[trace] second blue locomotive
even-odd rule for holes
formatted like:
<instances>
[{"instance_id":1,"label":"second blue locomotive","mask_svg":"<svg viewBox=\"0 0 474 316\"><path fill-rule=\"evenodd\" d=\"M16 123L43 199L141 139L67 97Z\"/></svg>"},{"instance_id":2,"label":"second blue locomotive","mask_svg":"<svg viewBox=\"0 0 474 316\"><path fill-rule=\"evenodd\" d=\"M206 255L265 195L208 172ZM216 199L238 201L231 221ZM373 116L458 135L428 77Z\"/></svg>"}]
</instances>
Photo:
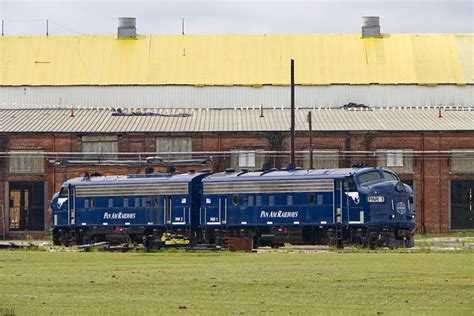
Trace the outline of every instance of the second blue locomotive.
<instances>
[{"instance_id":1,"label":"second blue locomotive","mask_svg":"<svg viewBox=\"0 0 474 316\"><path fill-rule=\"evenodd\" d=\"M273 169L253 172L228 170L221 173L153 174L112 177L89 177L72 179L64 183L60 192L53 197L52 206L53 240L57 244L85 243L106 240L143 242L147 243L159 240L164 240L164 236L179 236L189 242L223 245L227 237L251 238L255 245L280 245L286 242L296 244L360 244L364 246L412 247L415 227L415 214L413 193L410 187L402 183L397 175L389 170L380 168L348 168L341 169L303 170L299 169L285 170Z\"/></svg>"}]
</instances>

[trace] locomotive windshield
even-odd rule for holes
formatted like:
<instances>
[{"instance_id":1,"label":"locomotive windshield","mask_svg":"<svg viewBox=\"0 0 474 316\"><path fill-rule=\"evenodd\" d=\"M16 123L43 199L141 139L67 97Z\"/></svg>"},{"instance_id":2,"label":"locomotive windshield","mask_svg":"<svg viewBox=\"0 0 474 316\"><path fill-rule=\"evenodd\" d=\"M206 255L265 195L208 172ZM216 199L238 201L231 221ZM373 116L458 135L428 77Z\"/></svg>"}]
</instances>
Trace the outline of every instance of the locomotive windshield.
<instances>
[{"instance_id":1,"label":"locomotive windshield","mask_svg":"<svg viewBox=\"0 0 474 316\"><path fill-rule=\"evenodd\" d=\"M376 181L381 179L381 174L377 171L371 171L366 173L365 173L358 176L359 183L361 184L361 185L369 182Z\"/></svg>"},{"instance_id":2,"label":"locomotive windshield","mask_svg":"<svg viewBox=\"0 0 474 316\"><path fill-rule=\"evenodd\" d=\"M67 198L67 191L68 191L67 187L62 187L59 194L59 198Z\"/></svg>"},{"instance_id":3,"label":"locomotive windshield","mask_svg":"<svg viewBox=\"0 0 474 316\"><path fill-rule=\"evenodd\" d=\"M398 177L392 173L385 171L383 171L384 178L387 180L392 181L399 181Z\"/></svg>"}]
</instances>

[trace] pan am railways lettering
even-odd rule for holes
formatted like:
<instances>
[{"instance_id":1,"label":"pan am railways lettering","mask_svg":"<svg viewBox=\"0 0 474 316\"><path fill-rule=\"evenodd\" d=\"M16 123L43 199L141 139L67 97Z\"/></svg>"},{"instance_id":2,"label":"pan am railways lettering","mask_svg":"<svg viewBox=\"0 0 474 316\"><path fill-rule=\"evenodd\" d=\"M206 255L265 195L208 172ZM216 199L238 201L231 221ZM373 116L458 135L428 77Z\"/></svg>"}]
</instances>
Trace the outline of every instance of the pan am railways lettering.
<instances>
[{"instance_id":1,"label":"pan am railways lettering","mask_svg":"<svg viewBox=\"0 0 474 316\"><path fill-rule=\"evenodd\" d=\"M103 219L135 219L136 215L136 213L124 213L120 212L118 213L111 213L105 212L104 215Z\"/></svg>"},{"instance_id":2,"label":"pan am railways lettering","mask_svg":"<svg viewBox=\"0 0 474 316\"><path fill-rule=\"evenodd\" d=\"M296 211L261 211L260 214L260 218L294 218L298 217L298 212Z\"/></svg>"}]
</instances>

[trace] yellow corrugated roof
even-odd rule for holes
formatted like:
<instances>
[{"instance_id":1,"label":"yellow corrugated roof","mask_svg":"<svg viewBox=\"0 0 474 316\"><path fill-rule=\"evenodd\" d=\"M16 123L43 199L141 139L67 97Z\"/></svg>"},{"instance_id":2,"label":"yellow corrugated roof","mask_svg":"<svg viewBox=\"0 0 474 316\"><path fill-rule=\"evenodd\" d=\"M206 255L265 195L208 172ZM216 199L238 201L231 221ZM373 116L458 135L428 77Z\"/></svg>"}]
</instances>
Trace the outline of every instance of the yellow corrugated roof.
<instances>
[{"instance_id":1,"label":"yellow corrugated roof","mask_svg":"<svg viewBox=\"0 0 474 316\"><path fill-rule=\"evenodd\" d=\"M10 36L0 37L0 85L6 86L29 85L196 85L289 85L290 58L295 59L295 82L304 85L348 84L474 84L474 35L434 34L392 34L379 38L362 39L359 34L338 34L334 35L141 35L135 40L118 40L112 35L82 36Z\"/></svg>"}]
</instances>

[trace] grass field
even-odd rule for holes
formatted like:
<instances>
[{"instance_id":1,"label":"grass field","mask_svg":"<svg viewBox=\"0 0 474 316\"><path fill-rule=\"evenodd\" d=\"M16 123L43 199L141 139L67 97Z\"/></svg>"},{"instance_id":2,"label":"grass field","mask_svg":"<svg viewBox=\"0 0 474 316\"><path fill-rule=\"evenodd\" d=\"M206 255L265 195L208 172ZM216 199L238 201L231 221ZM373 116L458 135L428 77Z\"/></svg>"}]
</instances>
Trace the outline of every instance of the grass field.
<instances>
[{"instance_id":1,"label":"grass field","mask_svg":"<svg viewBox=\"0 0 474 316\"><path fill-rule=\"evenodd\" d=\"M13 309L16 315L49 314L126 314L131 315L154 314L251 314L362 314L437 315L441 314L472 315L474 308L473 297L474 253L415 253L381 252L307 254L277 253L258 254L254 253L190 253L178 252L156 253L100 253L17 251L0 251L0 312Z\"/></svg>"}]
</instances>

